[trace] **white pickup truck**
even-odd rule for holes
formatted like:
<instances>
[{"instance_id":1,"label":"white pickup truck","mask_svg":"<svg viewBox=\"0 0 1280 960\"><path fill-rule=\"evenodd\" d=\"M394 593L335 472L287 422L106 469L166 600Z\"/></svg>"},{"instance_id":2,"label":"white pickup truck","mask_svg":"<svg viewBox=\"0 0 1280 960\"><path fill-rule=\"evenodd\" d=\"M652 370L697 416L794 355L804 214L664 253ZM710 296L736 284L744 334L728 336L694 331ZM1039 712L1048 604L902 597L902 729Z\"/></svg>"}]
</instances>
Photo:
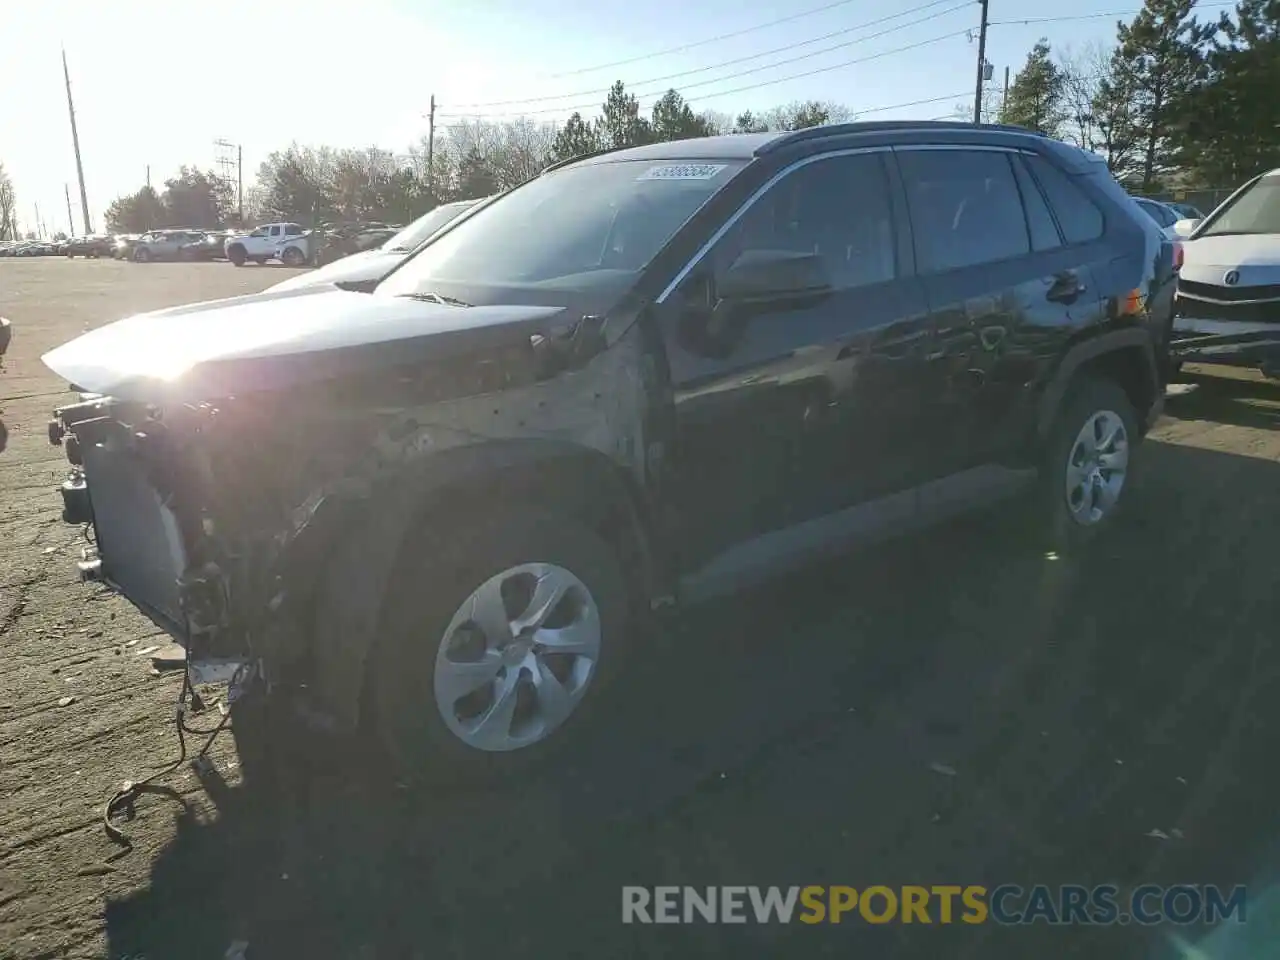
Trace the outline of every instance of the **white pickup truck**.
<instances>
[{"instance_id":1,"label":"white pickup truck","mask_svg":"<svg viewBox=\"0 0 1280 960\"><path fill-rule=\"evenodd\" d=\"M282 246L286 241L303 236L303 227L296 223L272 223L262 225L246 234L232 236L225 241L224 249L227 257L236 267L243 266L245 262L250 261L260 264L277 257Z\"/></svg>"}]
</instances>

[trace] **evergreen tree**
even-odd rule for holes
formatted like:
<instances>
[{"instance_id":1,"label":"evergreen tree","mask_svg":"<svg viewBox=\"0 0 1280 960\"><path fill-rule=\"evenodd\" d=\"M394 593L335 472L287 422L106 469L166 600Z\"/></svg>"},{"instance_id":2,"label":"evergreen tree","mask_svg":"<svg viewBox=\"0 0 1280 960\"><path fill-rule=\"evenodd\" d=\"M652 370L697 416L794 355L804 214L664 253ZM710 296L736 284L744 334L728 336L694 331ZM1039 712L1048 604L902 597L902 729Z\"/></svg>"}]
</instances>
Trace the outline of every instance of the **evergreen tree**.
<instances>
[{"instance_id":1,"label":"evergreen tree","mask_svg":"<svg viewBox=\"0 0 1280 960\"><path fill-rule=\"evenodd\" d=\"M1023 67L1014 78L999 113L1000 122L1026 128L1053 137L1059 136L1067 119L1066 78L1060 67L1052 60L1049 42L1042 38L1033 47Z\"/></svg>"}]
</instances>

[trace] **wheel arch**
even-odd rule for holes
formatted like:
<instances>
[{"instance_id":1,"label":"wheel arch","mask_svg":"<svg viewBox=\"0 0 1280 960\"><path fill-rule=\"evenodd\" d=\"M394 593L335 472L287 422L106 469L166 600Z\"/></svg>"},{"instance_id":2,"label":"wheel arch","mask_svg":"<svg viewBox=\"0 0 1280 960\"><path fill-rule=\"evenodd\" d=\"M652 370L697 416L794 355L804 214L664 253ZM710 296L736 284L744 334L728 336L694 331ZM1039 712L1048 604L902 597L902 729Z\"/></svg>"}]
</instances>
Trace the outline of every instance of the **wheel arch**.
<instances>
[{"instance_id":1,"label":"wheel arch","mask_svg":"<svg viewBox=\"0 0 1280 960\"><path fill-rule=\"evenodd\" d=\"M1149 414L1162 398L1161 379L1152 334L1144 328L1131 327L1104 332L1073 344L1067 351L1042 395L1036 419L1036 435L1038 442L1046 439L1074 383L1084 376L1096 375L1115 381L1125 392L1134 407L1141 428L1144 432L1149 423Z\"/></svg>"},{"instance_id":2,"label":"wheel arch","mask_svg":"<svg viewBox=\"0 0 1280 960\"><path fill-rule=\"evenodd\" d=\"M627 473L602 453L569 442L538 439L481 443L435 454L395 474L358 501L349 502L329 535L325 561L314 580L308 673L309 689L319 707L345 727L359 724L366 686L366 667L377 644L386 589L411 537L443 518L446 524L481 511L503 510L521 502L575 518L616 546L624 568L641 571L637 601L652 597L661 575L654 565L649 512L643 495Z\"/></svg>"}]
</instances>

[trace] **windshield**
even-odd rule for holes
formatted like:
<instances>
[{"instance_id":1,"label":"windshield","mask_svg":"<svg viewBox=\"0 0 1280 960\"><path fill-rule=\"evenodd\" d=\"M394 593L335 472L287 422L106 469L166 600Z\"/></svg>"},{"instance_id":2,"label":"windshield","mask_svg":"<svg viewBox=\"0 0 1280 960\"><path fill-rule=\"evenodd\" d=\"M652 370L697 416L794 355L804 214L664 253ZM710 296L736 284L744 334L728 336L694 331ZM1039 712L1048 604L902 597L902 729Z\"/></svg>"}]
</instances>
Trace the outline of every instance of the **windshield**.
<instances>
[{"instance_id":1,"label":"windshield","mask_svg":"<svg viewBox=\"0 0 1280 960\"><path fill-rule=\"evenodd\" d=\"M1200 236L1236 234L1280 234L1280 175L1270 175L1262 178L1243 193L1202 232Z\"/></svg>"},{"instance_id":2,"label":"windshield","mask_svg":"<svg viewBox=\"0 0 1280 960\"><path fill-rule=\"evenodd\" d=\"M475 200L441 205L411 223L402 230L394 235L383 244L383 249L390 251L410 251L415 249L436 232L471 206Z\"/></svg>"},{"instance_id":3,"label":"windshield","mask_svg":"<svg viewBox=\"0 0 1280 960\"><path fill-rule=\"evenodd\" d=\"M589 163L545 174L486 205L430 244L382 283L379 292L397 295L431 292L436 282L494 286L513 286L546 283L592 273L633 274L642 270L701 205L743 167L743 161L685 162L644 160Z\"/></svg>"}]
</instances>

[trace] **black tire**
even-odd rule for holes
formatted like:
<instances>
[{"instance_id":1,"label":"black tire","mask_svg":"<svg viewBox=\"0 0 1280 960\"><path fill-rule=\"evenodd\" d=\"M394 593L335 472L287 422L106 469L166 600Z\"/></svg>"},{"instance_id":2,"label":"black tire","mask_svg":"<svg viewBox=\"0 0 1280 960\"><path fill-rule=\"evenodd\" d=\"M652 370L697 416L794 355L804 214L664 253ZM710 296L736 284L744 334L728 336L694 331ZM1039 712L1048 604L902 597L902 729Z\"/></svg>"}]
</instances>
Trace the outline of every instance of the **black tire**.
<instances>
[{"instance_id":1,"label":"black tire","mask_svg":"<svg viewBox=\"0 0 1280 960\"><path fill-rule=\"evenodd\" d=\"M151 259L150 251L144 247L134 251L133 259L137 262L142 263L149 262Z\"/></svg>"},{"instance_id":2,"label":"black tire","mask_svg":"<svg viewBox=\"0 0 1280 960\"><path fill-rule=\"evenodd\" d=\"M305 264L306 258L300 249L291 246L285 249L281 256L281 260L284 265L292 267L300 267Z\"/></svg>"},{"instance_id":3,"label":"black tire","mask_svg":"<svg viewBox=\"0 0 1280 960\"><path fill-rule=\"evenodd\" d=\"M406 783L471 784L490 783L518 776L571 748L606 701L607 689L623 667L631 623L629 594L614 550L591 530L569 518L539 511L498 515L477 530L459 538L418 538L389 588L381 620L380 639L370 664L368 713L399 778ZM601 647L596 673L581 702L565 722L542 741L509 752L487 752L467 745L448 728L435 703L434 672L439 643L454 613L475 589L494 575L521 563L552 562L574 573L589 590L600 615ZM446 517L426 528L442 530L451 525ZM442 541L454 545L441 550Z\"/></svg>"},{"instance_id":4,"label":"black tire","mask_svg":"<svg viewBox=\"0 0 1280 960\"><path fill-rule=\"evenodd\" d=\"M1083 376L1070 388L1049 434L1040 465L1036 502L1046 547L1064 554L1081 549L1114 524L1133 488L1135 460L1140 441L1137 417L1125 391L1115 381ZM1074 519L1068 505L1066 471L1077 438L1088 421L1103 410L1117 414L1123 423L1128 442L1129 458L1120 494L1113 507L1097 522L1086 526Z\"/></svg>"},{"instance_id":5,"label":"black tire","mask_svg":"<svg viewBox=\"0 0 1280 960\"><path fill-rule=\"evenodd\" d=\"M266 263L269 257L259 257L261 256L251 258L253 262L257 265L262 265Z\"/></svg>"},{"instance_id":6,"label":"black tire","mask_svg":"<svg viewBox=\"0 0 1280 960\"><path fill-rule=\"evenodd\" d=\"M236 244L230 247L227 251L227 257L234 266L241 267L245 264L247 258L245 249L242 245Z\"/></svg>"}]
</instances>

